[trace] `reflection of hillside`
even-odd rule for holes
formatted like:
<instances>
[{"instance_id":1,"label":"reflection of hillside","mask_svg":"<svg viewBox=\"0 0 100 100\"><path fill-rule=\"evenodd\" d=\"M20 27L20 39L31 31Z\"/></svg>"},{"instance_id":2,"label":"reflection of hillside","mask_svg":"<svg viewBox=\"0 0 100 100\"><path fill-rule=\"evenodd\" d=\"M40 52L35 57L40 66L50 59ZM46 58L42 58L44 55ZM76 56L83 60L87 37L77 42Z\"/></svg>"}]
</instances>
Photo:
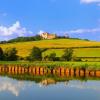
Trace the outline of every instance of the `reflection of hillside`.
<instances>
[{"instance_id":1,"label":"reflection of hillside","mask_svg":"<svg viewBox=\"0 0 100 100\"><path fill-rule=\"evenodd\" d=\"M52 84L56 84L56 81L55 80L51 78L49 78L42 80L40 83L40 85L46 86Z\"/></svg>"}]
</instances>

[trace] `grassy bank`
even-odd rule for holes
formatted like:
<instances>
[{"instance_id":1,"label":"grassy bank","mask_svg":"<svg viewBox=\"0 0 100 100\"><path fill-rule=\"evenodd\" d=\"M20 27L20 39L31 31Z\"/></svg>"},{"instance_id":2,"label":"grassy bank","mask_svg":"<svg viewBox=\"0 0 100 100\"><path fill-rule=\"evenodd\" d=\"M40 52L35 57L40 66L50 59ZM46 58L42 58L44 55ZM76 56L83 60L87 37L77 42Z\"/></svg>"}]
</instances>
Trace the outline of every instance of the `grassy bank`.
<instances>
[{"instance_id":1,"label":"grassy bank","mask_svg":"<svg viewBox=\"0 0 100 100\"><path fill-rule=\"evenodd\" d=\"M20 61L14 62L16 61L10 61L4 62L6 61L2 61L1 63L0 61L0 65L20 65L24 67L33 66L34 67L35 66L39 66L51 68L56 67L62 67L75 68L82 68L95 69L99 69L100 71L100 62L41 62L43 61L39 62L40 61L34 62L30 62Z\"/></svg>"}]
</instances>

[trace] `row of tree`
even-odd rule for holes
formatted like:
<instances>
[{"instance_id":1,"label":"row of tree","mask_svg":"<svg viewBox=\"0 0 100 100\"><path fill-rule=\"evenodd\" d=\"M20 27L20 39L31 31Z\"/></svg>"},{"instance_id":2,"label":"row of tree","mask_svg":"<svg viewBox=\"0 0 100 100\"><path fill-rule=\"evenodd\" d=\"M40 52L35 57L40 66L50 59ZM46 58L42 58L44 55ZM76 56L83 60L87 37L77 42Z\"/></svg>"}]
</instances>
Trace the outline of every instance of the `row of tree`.
<instances>
[{"instance_id":1,"label":"row of tree","mask_svg":"<svg viewBox=\"0 0 100 100\"><path fill-rule=\"evenodd\" d=\"M11 39L7 41L0 41L1 44L9 43L20 42L33 41L37 41L43 39L38 35L34 36L26 37L19 37L12 39Z\"/></svg>"},{"instance_id":2,"label":"row of tree","mask_svg":"<svg viewBox=\"0 0 100 100\"><path fill-rule=\"evenodd\" d=\"M61 61L59 60L66 61L71 61L73 57L73 49L66 49L65 48L64 53L61 58L57 57L56 54L55 52L54 54L54 52L50 54L43 57L42 56L43 49L42 51L41 49L37 47L33 47L31 52L29 56L28 55L27 60L34 61L42 61L40 60L47 61Z\"/></svg>"},{"instance_id":3,"label":"row of tree","mask_svg":"<svg viewBox=\"0 0 100 100\"><path fill-rule=\"evenodd\" d=\"M11 39L7 41L0 41L0 44L10 43L21 42L34 41L38 41L44 39L39 35L34 35L36 36L24 37L19 37L12 39ZM63 39L68 38L70 37L61 36L57 36L56 39Z\"/></svg>"},{"instance_id":4,"label":"row of tree","mask_svg":"<svg viewBox=\"0 0 100 100\"><path fill-rule=\"evenodd\" d=\"M34 61L71 61L73 58L73 49L66 49L65 48L64 53L60 58L56 56L56 52L55 54L54 52L50 54L43 57L42 58L42 54L45 50L46 49L41 49L37 47L33 47L28 57L20 59L22 58L17 55L17 51L16 48L7 48L3 51L1 47L0 50L0 61L12 61L21 60L25 59L23 60Z\"/></svg>"}]
</instances>

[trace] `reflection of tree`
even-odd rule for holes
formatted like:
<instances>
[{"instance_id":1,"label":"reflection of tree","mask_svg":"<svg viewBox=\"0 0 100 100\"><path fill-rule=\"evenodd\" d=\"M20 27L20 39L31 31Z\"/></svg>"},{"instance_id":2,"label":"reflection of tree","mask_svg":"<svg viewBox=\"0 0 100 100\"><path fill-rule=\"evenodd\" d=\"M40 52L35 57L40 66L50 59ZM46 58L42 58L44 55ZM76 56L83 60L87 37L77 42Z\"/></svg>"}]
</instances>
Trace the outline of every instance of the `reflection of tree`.
<instances>
[{"instance_id":1,"label":"reflection of tree","mask_svg":"<svg viewBox=\"0 0 100 100\"><path fill-rule=\"evenodd\" d=\"M5 75L14 79L21 80L33 81L37 83L42 83L40 84L47 86L45 85L56 84L58 82L65 82L66 86L68 84L70 80L80 80L81 83L82 81L82 83L87 81L88 80L100 80L100 78L92 77L83 77L85 78L81 77L73 77L67 76L69 77L56 75L48 74L42 75L38 75L24 74L14 74L2 73L1 76L5 76Z\"/></svg>"}]
</instances>

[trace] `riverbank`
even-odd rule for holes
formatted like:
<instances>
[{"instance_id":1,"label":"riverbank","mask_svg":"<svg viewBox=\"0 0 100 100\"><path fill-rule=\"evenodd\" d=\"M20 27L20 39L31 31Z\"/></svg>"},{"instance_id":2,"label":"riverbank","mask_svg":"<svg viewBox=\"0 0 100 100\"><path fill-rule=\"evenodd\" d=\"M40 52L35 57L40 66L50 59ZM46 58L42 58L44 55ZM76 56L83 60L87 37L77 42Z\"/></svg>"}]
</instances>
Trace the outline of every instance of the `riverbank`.
<instances>
[{"instance_id":1,"label":"riverbank","mask_svg":"<svg viewBox=\"0 0 100 100\"><path fill-rule=\"evenodd\" d=\"M0 61L0 65L20 65L24 67L33 66L38 66L52 68L57 67L61 67L74 68L85 68L92 69L96 69L100 70L100 62L59 62L55 61L57 62L52 61L54 62L50 61L47 62L43 61L37 61L33 62L23 61Z\"/></svg>"},{"instance_id":2,"label":"riverbank","mask_svg":"<svg viewBox=\"0 0 100 100\"><path fill-rule=\"evenodd\" d=\"M80 78L78 77L82 78L89 77L87 78L91 77L90 78L94 77L96 78L100 78L100 70L91 69L89 68L90 69L86 68L77 68L79 67L74 68L62 67L63 66L56 67L52 68L54 67L48 68L48 67L32 66L25 67L21 65L0 65L0 75L6 75L14 77L13 76L13 75L17 76L17 75L19 76L20 75L25 77L26 76L28 77L26 78L31 77L31 78L37 76L42 76L44 78L46 76L62 78L62 77L65 78Z\"/></svg>"}]
</instances>

